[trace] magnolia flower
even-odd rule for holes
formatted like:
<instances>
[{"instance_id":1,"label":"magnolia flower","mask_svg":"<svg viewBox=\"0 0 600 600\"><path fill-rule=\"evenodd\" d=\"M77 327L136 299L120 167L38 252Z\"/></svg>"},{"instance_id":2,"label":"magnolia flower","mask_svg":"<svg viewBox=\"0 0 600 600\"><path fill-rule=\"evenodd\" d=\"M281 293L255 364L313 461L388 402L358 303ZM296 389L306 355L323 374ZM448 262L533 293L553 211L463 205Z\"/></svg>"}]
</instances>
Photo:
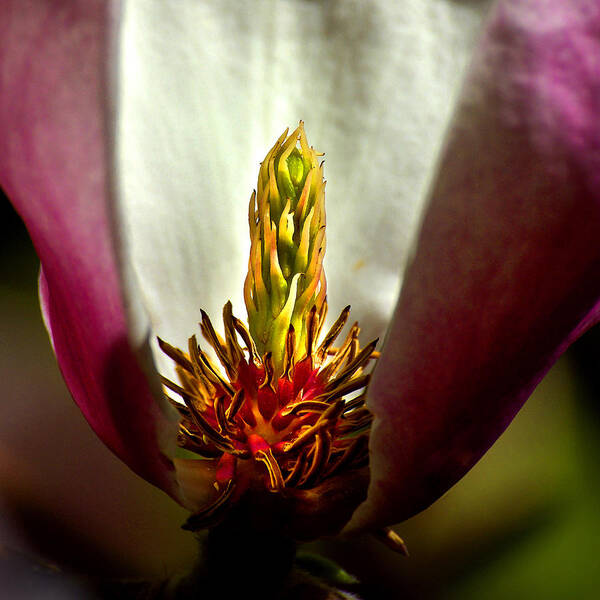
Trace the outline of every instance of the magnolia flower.
<instances>
[{"instance_id":1,"label":"magnolia flower","mask_svg":"<svg viewBox=\"0 0 600 600\"><path fill-rule=\"evenodd\" d=\"M177 418L162 393L158 372L175 377L172 362L157 348L156 335L184 348L201 308L215 316L228 298L239 313L248 249L244 211L257 165L283 125L305 119L315 145L327 152L329 250L327 260L330 312L335 315L349 302L367 338L387 336L367 395L374 419L370 437L370 480L368 495L346 527L371 529L396 523L425 508L463 476L503 431L541 378L567 346L598 319L600 240L600 77L598 69L600 10L592 0L573 5L554 0L503 0L487 13L487 4L449 1L360 4L297 2L231 4L190 1L109 3L94 0L61 2L3 2L0 60L0 182L27 225L41 261L40 300L54 350L73 397L100 438L136 472L194 510L214 497L214 471L173 465ZM459 96L454 99L485 12L485 22Z\"/></svg>"}]
</instances>

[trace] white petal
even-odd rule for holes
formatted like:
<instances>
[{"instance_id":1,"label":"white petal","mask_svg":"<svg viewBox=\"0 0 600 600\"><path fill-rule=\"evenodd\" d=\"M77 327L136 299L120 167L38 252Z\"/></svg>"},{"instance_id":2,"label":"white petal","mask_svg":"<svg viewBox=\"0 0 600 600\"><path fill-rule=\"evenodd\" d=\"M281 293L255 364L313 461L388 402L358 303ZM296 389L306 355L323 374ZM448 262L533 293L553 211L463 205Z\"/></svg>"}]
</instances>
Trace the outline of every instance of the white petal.
<instances>
[{"instance_id":1,"label":"white petal","mask_svg":"<svg viewBox=\"0 0 600 600\"><path fill-rule=\"evenodd\" d=\"M122 192L118 209L124 243L131 258L134 277L127 277L129 302L146 312L154 332L181 346L195 330L201 306L216 320L226 299L233 300L235 313L245 316L241 293L247 265L247 204L262 158L282 130L304 119L310 144L326 154L328 230L327 272L331 315L349 302L367 337L382 334L394 305L403 268L428 181L454 101L455 93L488 2L429 1L377 2L256 1L136 0L125 5L118 128L118 184ZM169 364L158 361L162 371L168 371Z\"/></svg>"}]
</instances>

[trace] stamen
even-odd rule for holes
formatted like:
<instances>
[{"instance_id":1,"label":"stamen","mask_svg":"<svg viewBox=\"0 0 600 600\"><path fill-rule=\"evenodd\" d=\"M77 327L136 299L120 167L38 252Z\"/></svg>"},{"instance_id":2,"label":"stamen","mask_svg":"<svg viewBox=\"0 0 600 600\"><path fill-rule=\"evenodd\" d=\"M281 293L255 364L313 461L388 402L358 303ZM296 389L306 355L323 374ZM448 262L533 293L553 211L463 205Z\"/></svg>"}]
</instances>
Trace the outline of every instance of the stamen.
<instances>
[{"instance_id":1,"label":"stamen","mask_svg":"<svg viewBox=\"0 0 600 600\"><path fill-rule=\"evenodd\" d=\"M378 342L378 338L366 346L349 365L345 367L339 375L334 379L328 382L326 389L333 389L364 365L369 359L372 352Z\"/></svg>"},{"instance_id":2,"label":"stamen","mask_svg":"<svg viewBox=\"0 0 600 600\"><path fill-rule=\"evenodd\" d=\"M302 433L291 443L283 448L283 453L288 453L298 448L311 441L312 438L322 429L328 425L328 421L320 421L316 424L310 427Z\"/></svg>"},{"instance_id":3,"label":"stamen","mask_svg":"<svg viewBox=\"0 0 600 600\"><path fill-rule=\"evenodd\" d=\"M322 396L316 399L325 398L329 401L331 401L367 386L370 380L371 376L369 373L355 378L346 383L339 386L331 391L325 392Z\"/></svg>"},{"instance_id":4,"label":"stamen","mask_svg":"<svg viewBox=\"0 0 600 600\"><path fill-rule=\"evenodd\" d=\"M308 451L306 450L299 454L297 459L292 469L288 475L285 480L285 485L288 487L294 487L300 479L303 473L307 463L308 455Z\"/></svg>"},{"instance_id":5,"label":"stamen","mask_svg":"<svg viewBox=\"0 0 600 600\"><path fill-rule=\"evenodd\" d=\"M349 356L355 331L358 330L358 325L356 322L349 332L344 342L337 352L332 361L323 368L320 373L324 380L328 380L338 371L345 359Z\"/></svg>"},{"instance_id":6,"label":"stamen","mask_svg":"<svg viewBox=\"0 0 600 600\"><path fill-rule=\"evenodd\" d=\"M234 395L235 391L231 385L224 379L214 365L213 365L208 356L204 351L197 350L199 361L205 375L209 380L209 381L215 385L220 386L226 391L228 395L232 397ZM197 349L196 341L194 335L193 339Z\"/></svg>"},{"instance_id":7,"label":"stamen","mask_svg":"<svg viewBox=\"0 0 600 600\"><path fill-rule=\"evenodd\" d=\"M209 505L201 511L194 514L182 525L182 529L190 531L197 531L217 524L224 514L220 509L224 508L233 494L235 488L235 484L232 479L227 484L223 492Z\"/></svg>"},{"instance_id":8,"label":"stamen","mask_svg":"<svg viewBox=\"0 0 600 600\"><path fill-rule=\"evenodd\" d=\"M182 417L190 418L191 414L188 408L183 404L171 398L168 394L164 394L165 399L179 412Z\"/></svg>"},{"instance_id":9,"label":"stamen","mask_svg":"<svg viewBox=\"0 0 600 600\"><path fill-rule=\"evenodd\" d=\"M160 378L162 383L167 387L173 391L180 395L186 404L192 404L197 401L196 396L181 387L168 379L161 375Z\"/></svg>"},{"instance_id":10,"label":"stamen","mask_svg":"<svg viewBox=\"0 0 600 600\"><path fill-rule=\"evenodd\" d=\"M369 410L364 407L360 407L353 410L344 414L344 418L349 422L353 422L354 423L362 421L365 419L372 419L372 415Z\"/></svg>"},{"instance_id":11,"label":"stamen","mask_svg":"<svg viewBox=\"0 0 600 600\"><path fill-rule=\"evenodd\" d=\"M225 369L230 380L236 379L237 374L229 359L225 344L221 337L217 334L208 315L201 309L202 322L200 323L201 331L204 337L213 348L219 360ZM212 367L211 366L212 371L216 370Z\"/></svg>"},{"instance_id":12,"label":"stamen","mask_svg":"<svg viewBox=\"0 0 600 600\"><path fill-rule=\"evenodd\" d=\"M270 448L263 450L259 450L256 454L254 458L266 465L269 476L269 483L271 491L277 492L281 491L285 485L279 464L274 457Z\"/></svg>"},{"instance_id":13,"label":"stamen","mask_svg":"<svg viewBox=\"0 0 600 600\"><path fill-rule=\"evenodd\" d=\"M231 365L237 365L241 361L244 355L242 349L238 343L233 318L231 301L228 301L223 308L223 319L225 330L225 342Z\"/></svg>"},{"instance_id":14,"label":"stamen","mask_svg":"<svg viewBox=\"0 0 600 600\"><path fill-rule=\"evenodd\" d=\"M213 405L214 410L218 427L221 434L231 434L231 430L228 423L225 412L225 408L224 404L225 400L225 396L222 395L215 398Z\"/></svg>"},{"instance_id":15,"label":"stamen","mask_svg":"<svg viewBox=\"0 0 600 600\"><path fill-rule=\"evenodd\" d=\"M195 373L191 362L190 361L181 350L172 346L163 340L159 337L157 337L158 343L161 350L175 362L191 373Z\"/></svg>"},{"instance_id":16,"label":"stamen","mask_svg":"<svg viewBox=\"0 0 600 600\"><path fill-rule=\"evenodd\" d=\"M325 402L306 400L308 401L302 401L296 404L281 411L282 416L291 415L297 416L302 412L314 412L321 413L329 408L331 406Z\"/></svg>"},{"instance_id":17,"label":"stamen","mask_svg":"<svg viewBox=\"0 0 600 600\"><path fill-rule=\"evenodd\" d=\"M348 465L352 464L356 458L360 456L363 451L368 448L368 439L365 435L354 440L346 449L336 462L332 464L325 472L324 476L328 477L338 472Z\"/></svg>"},{"instance_id":18,"label":"stamen","mask_svg":"<svg viewBox=\"0 0 600 600\"><path fill-rule=\"evenodd\" d=\"M295 363L294 359L295 347L295 332L294 328L292 324L290 324L286 340L283 364L283 373L282 377L284 377L289 380L291 380L290 372L293 368Z\"/></svg>"},{"instance_id":19,"label":"stamen","mask_svg":"<svg viewBox=\"0 0 600 600\"><path fill-rule=\"evenodd\" d=\"M229 422L233 423L236 416L244 401L244 392L243 388L236 391L226 412L226 417Z\"/></svg>"},{"instance_id":20,"label":"stamen","mask_svg":"<svg viewBox=\"0 0 600 600\"><path fill-rule=\"evenodd\" d=\"M213 446L207 446L201 436L191 431L182 423L179 425L179 433L182 437L178 441L180 446L186 449L196 453L206 458L220 458L224 452Z\"/></svg>"},{"instance_id":21,"label":"stamen","mask_svg":"<svg viewBox=\"0 0 600 600\"><path fill-rule=\"evenodd\" d=\"M246 345L249 355L249 361L253 363L257 362L257 358L258 354L256 347L252 339L248 330L240 319L233 317L234 326L236 330Z\"/></svg>"},{"instance_id":22,"label":"stamen","mask_svg":"<svg viewBox=\"0 0 600 600\"><path fill-rule=\"evenodd\" d=\"M360 350L358 336L360 332L360 328L357 321L355 322L352 327L350 331L350 350L348 354L347 361L348 366L355 358Z\"/></svg>"},{"instance_id":23,"label":"stamen","mask_svg":"<svg viewBox=\"0 0 600 600\"><path fill-rule=\"evenodd\" d=\"M324 420L328 420L332 423L335 423L343 412L345 404L343 398L341 398L334 402L333 404L329 405L328 409L323 413L320 419Z\"/></svg>"},{"instance_id":24,"label":"stamen","mask_svg":"<svg viewBox=\"0 0 600 600\"><path fill-rule=\"evenodd\" d=\"M332 326L317 350L316 354L318 362L322 363L327 353L328 349L338 336L345 324L348 318L350 311L350 307L348 304L342 311L338 318Z\"/></svg>"},{"instance_id":25,"label":"stamen","mask_svg":"<svg viewBox=\"0 0 600 600\"><path fill-rule=\"evenodd\" d=\"M359 417L354 417L352 412L350 415L344 415L341 424L339 422L336 428L336 433L342 439L355 436L368 431L372 421L372 414L366 409L362 409L358 416Z\"/></svg>"},{"instance_id":26,"label":"stamen","mask_svg":"<svg viewBox=\"0 0 600 600\"><path fill-rule=\"evenodd\" d=\"M217 378L206 367L201 357L199 348L196 337L197 336L193 335L188 339L188 351L193 367L193 371L196 377L205 384L206 387L211 390L211 394L215 389L215 385L219 383Z\"/></svg>"},{"instance_id":27,"label":"stamen","mask_svg":"<svg viewBox=\"0 0 600 600\"><path fill-rule=\"evenodd\" d=\"M209 382L202 378L196 376L183 369L180 365L176 364L175 369L183 388L188 392L197 397L199 406L204 407L212 399L215 389Z\"/></svg>"},{"instance_id":28,"label":"stamen","mask_svg":"<svg viewBox=\"0 0 600 600\"><path fill-rule=\"evenodd\" d=\"M345 403L343 412L348 412L363 405L366 399L365 393ZM364 377L370 378L370 375Z\"/></svg>"},{"instance_id":29,"label":"stamen","mask_svg":"<svg viewBox=\"0 0 600 600\"><path fill-rule=\"evenodd\" d=\"M273 383L274 369L273 365L272 356L270 352L269 352L264 355L263 362L265 373L264 379L259 386L259 390L264 388L268 386L273 388Z\"/></svg>"},{"instance_id":30,"label":"stamen","mask_svg":"<svg viewBox=\"0 0 600 600\"><path fill-rule=\"evenodd\" d=\"M220 434L217 430L213 428L210 424L194 406L193 403L186 403L192 414L193 420L200 430L216 445L225 451L234 451L233 447L229 439Z\"/></svg>"},{"instance_id":31,"label":"stamen","mask_svg":"<svg viewBox=\"0 0 600 600\"><path fill-rule=\"evenodd\" d=\"M315 439L315 444L312 451L312 460L308 469L299 482L298 486L308 486L313 483L315 478L326 462L330 455L331 447L331 435L326 431L319 431Z\"/></svg>"}]
</instances>

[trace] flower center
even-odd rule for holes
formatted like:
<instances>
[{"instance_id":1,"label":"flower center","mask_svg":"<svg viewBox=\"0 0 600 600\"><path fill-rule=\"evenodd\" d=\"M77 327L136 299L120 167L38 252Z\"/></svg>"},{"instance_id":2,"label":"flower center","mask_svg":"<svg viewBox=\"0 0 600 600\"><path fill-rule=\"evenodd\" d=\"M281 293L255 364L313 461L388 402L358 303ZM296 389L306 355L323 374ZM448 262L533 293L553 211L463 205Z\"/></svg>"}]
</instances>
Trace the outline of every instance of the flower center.
<instances>
[{"instance_id":1,"label":"flower center","mask_svg":"<svg viewBox=\"0 0 600 600\"><path fill-rule=\"evenodd\" d=\"M325 222L323 166L316 151L308 145L302 122L290 136L284 131L261 164L256 189L249 202L249 224L251 243L248 273L243 287L248 319L248 328L233 315L230 301L223 309L224 338L217 333L208 316L202 311L201 331L220 364L218 368L192 335L186 353L159 339L161 349L176 362L179 385L163 377L163 385L183 398L184 405L173 401L183 417L179 429L179 444L216 464L215 486L220 493L218 499L188 520L188 528L199 529L213 525L223 507L241 497L245 490L266 490L284 495L288 490L310 490L344 471L364 467L368 460L368 430L372 417L364 405L364 392L370 376L362 371L376 355L375 341L360 349L358 323L353 324L340 346L333 347L350 314L346 307L328 332L321 336L327 311L325 274L322 266L325 252Z\"/></svg>"},{"instance_id":2,"label":"flower center","mask_svg":"<svg viewBox=\"0 0 600 600\"><path fill-rule=\"evenodd\" d=\"M343 470L362 468L368 462L368 432L371 416L364 404L364 390L371 376L362 372L370 360L377 357L376 340L360 350L358 339L359 328L357 322L352 326L342 344L333 346L349 316L349 306L345 309L317 346L327 307L325 301L320 315L314 306L307 316L307 353L298 360L294 351L294 328L290 325L286 338L282 376L275 378L270 352L260 356L246 326L233 315L229 301L223 311L225 338L217 333L206 313L202 313L201 332L219 360L224 373L199 346L195 336L190 337L187 354L159 339L161 349L175 361L180 385L162 377L163 384L182 398L185 404L171 400L182 416L178 441L181 446L205 458L216 460L216 486L222 493L213 503L194 517L194 529L209 526L215 514L215 508L225 504L232 495L236 485L251 486L258 482L247 482L247 475L237 476L244 462L252 461L261 467L258 471L260 483L270 492L280 492L290 488L309 489Z\"/></svg>"}]
</instances>

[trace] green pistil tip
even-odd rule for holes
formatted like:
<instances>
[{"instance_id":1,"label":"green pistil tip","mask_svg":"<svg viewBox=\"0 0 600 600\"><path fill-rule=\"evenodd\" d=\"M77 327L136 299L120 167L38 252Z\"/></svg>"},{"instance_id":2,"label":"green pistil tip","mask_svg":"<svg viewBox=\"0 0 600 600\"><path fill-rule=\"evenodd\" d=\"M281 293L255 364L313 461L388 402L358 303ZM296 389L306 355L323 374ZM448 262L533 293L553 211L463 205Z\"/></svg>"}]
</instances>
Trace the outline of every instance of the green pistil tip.
<instances>
[{"instance_id":1,"label":"green pistil tip","mask_svg":"<svg viewBox=\"0 0 600 600\"><path fill-rule=\"evenodd\" d=\"M323 168L318 162L318 153L308 145L302 121L288 137L286 129L261 163L256 191L251 196L249 210L249 221L251 244L249 267L244 290L250 332L260 354L271 353L275 375L280 376L283 371L288 331L294 330L294 356L301 358L307 353L307 316L314 305L319 314L322 310L326 292L326 282L322 263L325 252L325 221Z\"/></svg>"}]
</instances>

